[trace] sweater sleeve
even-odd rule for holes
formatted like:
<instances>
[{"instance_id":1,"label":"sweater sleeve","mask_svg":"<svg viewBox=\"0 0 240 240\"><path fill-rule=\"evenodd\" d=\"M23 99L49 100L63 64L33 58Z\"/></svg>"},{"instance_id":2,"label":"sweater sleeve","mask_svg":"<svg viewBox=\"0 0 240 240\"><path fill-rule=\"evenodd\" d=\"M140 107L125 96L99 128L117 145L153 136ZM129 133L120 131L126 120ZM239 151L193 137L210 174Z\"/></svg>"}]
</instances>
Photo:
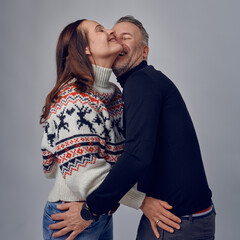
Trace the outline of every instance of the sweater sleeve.
<instances>
[{"instance_id":1,"label":"sweater sleeve","mask_svg":"<svg viewBox=\"0 0 240 240\"><path fill-rule=\"evenodd\" d=\"M119 202L119 203L127 206L138 210L141 206L144 199L146 195L146 194L137 190L137 184L135 184L123 197Z\"/></svg>"},{"instance_id":2,"label":"sweater sleeve","mask_svg":"<svg viewBox=\"0 0 240 240\"><path fill-rule=\"evenodd\" d=\"M161 108L162 100L161 94L155 86L152 80L148 75L141 71L139 71L128 79L124 87L125 126L126 135L126 139L123 153L106 178L97 190L88 196L87 201L88 205L94 213L99 214L106 212L119 202L119 201L124 195L140 178L149 167L153 157L157 134L157 130Z\"/></svg>"},{"instance_id":3,"label":"sweater sleeve","mask_svg":"<svg viewBox=\"0 0 240 240\"><path fill-rule=\"evenodd\" d=\"M54 123L51 118L47 120L45 124L43 136L41 146L42 155L43 159L43 170L46 178L55 178L56 174L57 166L57 161L55 149L55 140L56 135L55 133L56 129L55 128Z\"/></svg>"}]
</instances>

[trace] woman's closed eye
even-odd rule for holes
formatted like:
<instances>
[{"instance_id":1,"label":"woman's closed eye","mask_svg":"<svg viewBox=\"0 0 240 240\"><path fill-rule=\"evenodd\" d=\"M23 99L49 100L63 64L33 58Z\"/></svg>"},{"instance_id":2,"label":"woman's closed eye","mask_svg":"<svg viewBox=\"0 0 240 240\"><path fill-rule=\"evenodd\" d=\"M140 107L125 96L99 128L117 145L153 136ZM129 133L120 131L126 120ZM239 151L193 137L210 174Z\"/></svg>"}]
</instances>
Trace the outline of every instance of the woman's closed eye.
<instances>
[{"instance_id":1,"label":"woman's closed eye","mask_svg":"<svg viewBox=\"0 0 240 240\"><path fill-rule=\"evenodd\" d=\"M104 27L101 25L97 25L95 29L96 29L96 32L104 32Z\"/></svg>"}]
</instances>

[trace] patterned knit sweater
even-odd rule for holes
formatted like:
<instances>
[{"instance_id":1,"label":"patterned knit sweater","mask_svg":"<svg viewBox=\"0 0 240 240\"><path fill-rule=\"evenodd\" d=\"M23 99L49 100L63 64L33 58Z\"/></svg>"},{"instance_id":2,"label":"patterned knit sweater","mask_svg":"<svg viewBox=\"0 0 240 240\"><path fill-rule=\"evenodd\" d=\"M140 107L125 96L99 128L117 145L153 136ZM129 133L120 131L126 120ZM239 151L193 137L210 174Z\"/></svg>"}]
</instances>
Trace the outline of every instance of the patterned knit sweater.
<instances>
[{"instance_id":1,"label":"patterned knit sweater","mask_svg":"<svg viewBox=\"0 0 240 240\"><path fill-rule=\"evenodd\" d=\"M73 201L86 200L87 196L99 186L107 175L113 165L118 159L123 150L124 142L122 123L123 103L120 91L117 86L110 82L111 69L108 69L93 65L95 76L95 80L93 89L84 93L77 93L76 87L70 85L66 87L61 91L59 100L51 106L50 112L46 122L41 147L43 158L43 170L47 178L55 178L55 183L48 197L48 201L55 202L60 200L65 201ZM122 199L119 203L138 209L143 201L145 194L136 190L136 185Z\"/></svg>"}]
</instances>

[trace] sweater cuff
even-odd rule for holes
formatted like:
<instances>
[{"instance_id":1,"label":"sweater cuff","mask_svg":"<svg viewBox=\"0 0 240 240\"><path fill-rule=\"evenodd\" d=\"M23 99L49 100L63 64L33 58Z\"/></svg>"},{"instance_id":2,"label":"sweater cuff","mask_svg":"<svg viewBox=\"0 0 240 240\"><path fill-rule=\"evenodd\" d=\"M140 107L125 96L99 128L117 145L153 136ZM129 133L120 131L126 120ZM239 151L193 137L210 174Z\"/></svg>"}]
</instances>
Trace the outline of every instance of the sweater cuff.
<instances>
[{"instance_id":1,"label":"sweater cuff","mask_svg":"<svg viewBox=\"0 0 240 240\"><path fill-rule=\"evenodd\" d=\"M137 190L137 184L132 188L130 189L120 201L119 203L127 206L138 210L141 206L144 199L146 195L146 194Z\"/></svg>"}]
</instances>

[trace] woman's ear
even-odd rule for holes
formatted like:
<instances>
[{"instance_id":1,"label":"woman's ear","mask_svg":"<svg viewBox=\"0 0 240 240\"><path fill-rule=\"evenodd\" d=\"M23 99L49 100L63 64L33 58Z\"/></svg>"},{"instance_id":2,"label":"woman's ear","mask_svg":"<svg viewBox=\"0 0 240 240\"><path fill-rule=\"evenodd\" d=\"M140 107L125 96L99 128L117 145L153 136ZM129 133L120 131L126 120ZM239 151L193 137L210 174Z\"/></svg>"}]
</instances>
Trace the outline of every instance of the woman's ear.
<instances>
[{"instance_id":1,"label":"woman's ear","mask_svg":"<svg viewBox=\"0 0 240 240\"><path fill-rule=\"evenodd\" d=\"M86 47L85 50L85 54L87 55L91 55L91 53L89 47Z\"/></svg>"}]
</instances>

